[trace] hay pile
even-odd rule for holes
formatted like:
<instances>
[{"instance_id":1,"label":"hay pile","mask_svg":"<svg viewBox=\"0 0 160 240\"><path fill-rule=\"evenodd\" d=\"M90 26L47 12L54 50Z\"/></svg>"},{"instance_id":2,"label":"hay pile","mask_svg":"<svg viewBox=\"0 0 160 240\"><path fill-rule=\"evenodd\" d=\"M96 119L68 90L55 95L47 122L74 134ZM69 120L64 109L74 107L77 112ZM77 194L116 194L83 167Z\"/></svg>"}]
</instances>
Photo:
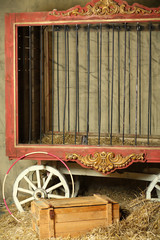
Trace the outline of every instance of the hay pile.
<instances>
[{"instance_id":1,"label":"hay pile","mask_svg":"<svg viewBox=\"0 0 160 240\"><path fill-rule=\"evenodd\" d=\"M75 136L73 135L65 134L65 144L72 145L74 145L75 143ZM53 143L58 145L63 144L63 135L54 135L53 138ZM45 144L52 144L52 136L50 135L44 135L44 137L42 139L42 143ZM88 145L98 145L98 137L95 137L93 136L88 138ZM110 145L110 137L101 137L100 140L100 145ZM122 141L121 139L117 137L113 137L112 140L112 144L115 145L122 145ZM83 143L83 139L82 136L78 135L76 137L76 144L78 145L84 144L85 146L85 143ZM130 141L130 143L129 145L134 145L134 141ZM128 145L128 144L126 141L126 145Z\"/></svg>"},{"instance_id":2,"label":"hay pile","mask_svg":"<svg viewBox=\"0 0 160 240\"><path fill-rule=\"evenodd\" d=\"M122 220L118 223L116 223L106 228L98 228L87 234L78 238L72 238L68 237L67 240L73 239L80 240L102 240L100 239L107 240L156 240L160 239L160 202L152 202L145 200L143 196L141 196L133 200L127 205L125 209L122 209ZM38 236L36 234L32 229L31 222L31 216L29 212L21 213L17 212L14 206L12 206L11 209L14 214L21 222L20 224L15 221L8 213L0 215L0 239L3 240L13 239L14 240L18 239L21 240L38 240ZM124 212L127 212L128 216L124 220ZM63 238L56 238L60 240Z\"/></svg>"},{"instance_id":3,"label":"hay pile","mask_svg":"<svg viewBox=\"0 0 160 240\"><path fill-rule=\"evenodd\" d=\"M136 206L126 219L121 220L119 223L116 223L106 229L96 229L89 235L84 238L79 238L79 240L82 239L88 240L90 239L99 240L97 239L112 240L145 240L156 240L160 239L160 203L155 203L149 202L142 200L137 200L137 204L135 201Z\"/></svg>"},{"instance_id":4,"label":"hay pile","mask_svg":"<svg viewBox=\"0 0 160 240\"><path fill-rule=\"evenodd\" d=\"M9 214L6 210L5 207L1 208L0 209L0 240L37 240L39 239L35 232L32 230L31 221L31 216L30 212L20 213L17 210L14 205L10 206L9 207L12 213L20 222L21 223L16 222Z\"/></svg>"},{"instance_id":5,"label":"hay pile","mask_svg":"<svg viewBox=\"0 0 160 240\"><path fill-rule=\"evenodd\" d=\"M135 137L125 137L124 143L123 144L122 137L123 136L114 135L112 137L112 145L130 145L134 146L135 144ZM74 145L75 143L75 135L73 134L65 133L64 137L64 141L66 145ZM55 144L59 145L63 144L63 134L54 134L53 137L53 144ZM89 135L88 140L88 145L98 145L98 136L95 136ZM45 144L52 144L52 134L45 134L42 139L42 143ZM100 139L100 145L110 145L110 136L108 135L106 136L101 136ZM148 146L147 135L146 138L137 138L137 145L142 146ZM85 146L85 142L83 142L83 137L86 135L78 135L77 133L76 140L76 144L79 145L84 144ZM160 139L156 139L152 138L154 139L150 139L150 146L159 146L160 144Z\"/></svg>"}]
</instances>

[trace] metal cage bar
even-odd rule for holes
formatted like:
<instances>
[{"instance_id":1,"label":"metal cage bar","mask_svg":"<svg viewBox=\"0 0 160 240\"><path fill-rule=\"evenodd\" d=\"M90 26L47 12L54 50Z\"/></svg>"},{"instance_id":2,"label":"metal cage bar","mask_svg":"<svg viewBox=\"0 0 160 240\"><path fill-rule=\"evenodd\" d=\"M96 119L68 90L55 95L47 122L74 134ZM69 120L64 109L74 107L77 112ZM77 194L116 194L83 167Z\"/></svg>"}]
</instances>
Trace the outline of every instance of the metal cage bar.
<instances>
[{"instance_id":1,"label":"metal cage bar","mask_svg":"<svg viewBox=\"0 0 160 240\"><path fill-rule=\"evenodd\" d=\"M78 59L79 55L78 50L79 52L78 45L78 40L79 42L78 35L78 25L76 25L76 109L75 114L76 112L75 121L75 145L76 143L77 129L80 129L78 128L79 122L78 116L79 112L79 71L78 67L79 63Z\"/></svg>"},{"instance_id":2,"label":"metal cage bar","mask_svg":"<svg viewBox=\"0 0 160 240\"><path fill-rule=\"evenodd\" d=\"M124 88L123 103L123 137L122 142L124 145L124 141L125 127L125 111L126 95L126 45L127 29L127 25L125 24L124 40Z\"/></svg>"},{"instance_id":3,"label":"metal cage bar","mask_svg":"<svg viewBox=\"0 0 160 240\"><path fill-rule=\"evenodd\" d=\"M100 104L100 86L99 71L100 73L99 64L99 26L97 26L97 79L98 91L97 89L98 95L98 146L100 143L100 114L99 110Z\"/></svg>"},{"instance_id":4,"label":"metal cage bar","mask_svg":"<svg viewBox=\"0 0 160 240\"><path fill-rule=\"evenodd\" d=\"M136 90L135 88L136 96L136 100L135 107L136 105L135 116L135 145L137 145L137 125L138 109L138 86L139 70L139 24L137 24L137 57L136 55L137 60L136 75Z\"/></svg>"},{"instance_id":5,"label":"metal cage bar","mask_svg":"<svg viewBox=\"0 0 160 240\"><path fill-rule=\"evenodd\" d=\"M55 54L54 44L55 40L54 42L55 28L55 27L53 24L52 29L52 119L51 117L52 121L52 145L53 143L54 126L54 80L55 82L54 77L54 52Z\"/></svg>"},{"instance_id":6,"label":"metal cage bar","mask_svg":"<svg viewBox=\"0 0 160 240\"><path fill-rule=\"evenodd\" d=\"M57 114L58 128L58 132L60 132L60 103L59 88L59 32L60 30L59 25L56 30L57 30L57 106L58 110L57 108L58 112Z\"/></svg>"},{"instance_id":7,"label":"metal cage bar","mask_svg":"<svg viewBox=\"0 0 160 240\"><path fill-rule=\"evenodd\" d=\"M111 90L111 124L110 139L110 143L112 146L112 134L113 128L112 130L113 124L113 96L114 80L114 30L115 26L113 25L112 25L112 81L111 85L112 83Z\"/></svg>"},{"instance_id":8,"label":"metal cage bar","mask_svg":"<svg viewBox=\"0 0 160 240\"><path fill-rule=\"evenodd\" d=\"M87 80L88 82L88 89L87 104L87 145L88 143L89 126L89 120L90 114L89 116L90 106L90 26L88 23L87 36L87 60L88 64L87 62L88 66Z\"/></svg>"},{"instance_id":9,"label":"metal cage bar","mask_svg":"<svg viewBox=\"0 0 160 240\"><path fill-rule=\"evenodd\" d=\"M43 104L43 26L41 26L40 29L40 143L42 143L42 125L43 121L42 120Z\"/></svg>"},{"instance_id":10,"label":"metal cage bar","mask_svg":"<svg viewBox=\"0 0 160 240\"><path fill-rule=\"evenodd\" d=\"M66 26L64 26L64 31L65 47L65 90L64 101L64 105L63 120L63 144L65 144L65 129L66 113L66 109L67 93L67 40L66 33L67 29L66 31Z\"/></svg>"},{"instance_id":11,"label":"metal cage bar","mask_svg":"<svg viewBox=\"0 0 160 240\"><path fill-rule=\"evenodd\" d=\"M31 143L32 137L32 26L29 26L29 143Z\"/></svg>"},{"instance_id":12,"label":"metal cage bar","mask_svg":"<svg viewBox=\"0 0 160 240\"><path fill-rule=\"evenodd\" d=\"M130 115L131 111L131 54L130 49L131 51L130 47L131 49L130 44L130 28L128 28L128 48L129 54L128 52L129 57L128 55L129 71L128 69L129 73L129 80L128 78L129 84L128 82L129 86L128 84L129 88L129 109L128 114L129 128L129 135L131 132L131 113Z\"/></svg>"},{"instance_id":13,"label":"metal cage bar","mask_svg":"<svg viewBox=\"0 0 160 240\"><path fill-rule=\"evenodd\" d=\"M67 67L68 75L68 133L70 130L70 75L69 66L70 68L69 59L69 48L70 50L69 45L69 28L67 25L67 56L68 60L67 58L68 62L68 69Z\"/></svg>"},{"instance_id":14,"label":"metal cage bar","mask_svg":"<svg viewBox=\"0 0 160 240\"><path fill-rule=\"evenodd\" d=\"M152 25L150 22L149 27L149 77L148 81L149 79L148 84L149 84L148 89L148 146L149 144L149 140L151 133L151 99L152 95L151 97L152 79L152 60L151 62L152 54Z\"/></svg>"},{"instance_id":15,"label":"metal cage bar","mask_svg":"<svg viewBox=\"0 0 160 240\"><path fill-rule=\"evenodd\" d=\"M120 133L120 28L118 25L118 133Z\"/></svg>"},{"instance_id":16,"label":"metal cage bar","mask_svg":"<svg viewBox=\"0 0 160 240\"><path fill-rule=\"evenodd\" d=\"M110 131L110 43L109 38L110 34L109 33L109 29L108 32L108 44L107 48L108 52L108 134Z\"/></svg>"}]
</instances>

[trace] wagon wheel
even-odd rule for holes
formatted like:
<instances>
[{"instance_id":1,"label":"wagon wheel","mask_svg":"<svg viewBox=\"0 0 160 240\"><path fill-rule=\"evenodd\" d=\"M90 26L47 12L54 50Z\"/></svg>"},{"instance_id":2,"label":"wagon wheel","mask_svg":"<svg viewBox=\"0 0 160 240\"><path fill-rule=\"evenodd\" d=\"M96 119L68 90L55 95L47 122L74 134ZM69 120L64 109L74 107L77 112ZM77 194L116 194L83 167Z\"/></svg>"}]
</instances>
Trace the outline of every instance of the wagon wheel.
<instances>
[{"instance_id":1,"label":"wagon wheel","mask_svg":"<svg viewBox=\"0 0 160 240\"><path fill-rule=\"evenodd\" d=\"M41 198L69 198L70 196L70 191L67 183L63 175L56 169L52 167L48 166L39 165L35 165L28 168L21 172L20 174L15 181L13 188L13 197L15 204L17 208L20 212L23 212L24 210L22 206L28 205L31 201L40 199ZM29 175L32 175L32 180L30 179Z\"/></svg>"},{"instance_id":2,"label":"wagon wheel","mask_svg":"<svg viewBox=\"0 0 160 240\"><path fill-rule=\"evenodd\" d=\"M153 200L160 201L160 174L158 175L157 175L149 185L146 192L146 198L150 200ZM153 195L155 191L156 189L156 192L157 198L154 198Z\"/></svg>"}]
</instances>

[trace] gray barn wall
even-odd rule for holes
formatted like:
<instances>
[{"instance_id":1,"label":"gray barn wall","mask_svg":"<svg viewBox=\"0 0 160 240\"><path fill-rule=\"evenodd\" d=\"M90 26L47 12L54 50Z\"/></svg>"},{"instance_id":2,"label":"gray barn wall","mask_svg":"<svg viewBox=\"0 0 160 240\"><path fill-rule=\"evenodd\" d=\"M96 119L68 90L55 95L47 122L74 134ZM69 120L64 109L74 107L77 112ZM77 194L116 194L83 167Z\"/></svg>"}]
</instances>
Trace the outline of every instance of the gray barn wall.
<instances>
[{"instance_id":1,"label":"gray barn wall","mask_svg":"<svg viewBox=\"0 0 160 240\"><path fill-rule=\"evenodd\" d=\"M4 19L5 13L18 12L29 12L46 11L50 11L53 9L61 10L65 10L76 5L86 6L85 5L89 0L66 0L68 1L60 0L30 0L26 1L20 0L22 1L16 0L1 0L0 7L0 24L1 22L0 29L0 202L2 199L2 195L1 191L3 179L8 169L14 161L9 161L6 155L5 150L5 28ZM14 180L19 173L29 165L33 163L30 161L22 161L17 164L10 172L5 186L5 191L6 199L12 196L12 188ZM146 0L137 0L138 3L143 4L149 7L156 7L160 6L160 0L144 1ZM130 4L132 4L136 1L132 0L126 1Z\"/></svg>"}]
</instances>

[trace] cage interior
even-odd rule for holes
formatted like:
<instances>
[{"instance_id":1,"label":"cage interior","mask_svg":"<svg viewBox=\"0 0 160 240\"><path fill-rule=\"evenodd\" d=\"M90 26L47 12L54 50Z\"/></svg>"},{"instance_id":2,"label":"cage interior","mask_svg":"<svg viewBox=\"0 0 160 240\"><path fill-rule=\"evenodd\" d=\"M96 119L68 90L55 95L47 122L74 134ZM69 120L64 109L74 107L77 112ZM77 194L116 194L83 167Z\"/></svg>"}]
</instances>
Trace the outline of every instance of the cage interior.
<instances>
[{"instance_id":1,"label":"cage interior","mask_svg":"<svg viewBox=\"0 0 160 240\"><path fill-rule=\"evenodd\" d=\"M18 27L18 110L18 143L25 143L34 144L38 143L47 144L113 145L160 145L160 127L159 123L160 115L160 87L159 83L160 61L160 29L158 23L125 23L123 24L105 24L63 25L59 26L55 25L45 26L22 26Z\"/></svg>"}]
</instances>

